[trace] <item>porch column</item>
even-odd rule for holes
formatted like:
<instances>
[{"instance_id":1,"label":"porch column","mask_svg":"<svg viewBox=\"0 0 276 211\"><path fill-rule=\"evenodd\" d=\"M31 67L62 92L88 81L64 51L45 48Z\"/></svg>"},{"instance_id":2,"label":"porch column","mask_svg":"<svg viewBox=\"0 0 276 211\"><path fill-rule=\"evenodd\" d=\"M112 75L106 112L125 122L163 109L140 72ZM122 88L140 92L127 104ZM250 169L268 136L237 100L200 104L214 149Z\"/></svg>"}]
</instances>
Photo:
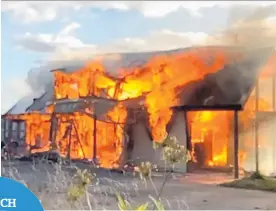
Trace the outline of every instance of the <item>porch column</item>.
<instances>
[{"instance_id":1,"label":"porch column","mask_svg":"<svg viewBox=\"0 0 276 211\"><path fill-rule=\"evenodd\" d=\"M16 141L18 141L18 143L21 143L20 136L21 129L21 125L22 121L17 121L16 130L16 134L17 138L16 136Z\"/></svg>"},{"instance_id":2,"label":"porch column","mask_svg":"<svg viewBox=\"0 0 276 211\"><path fill-rule=\"evenodd\" d=\"M238 122L238 112L236 109L234 112L234 178L237 179L239 178L239 153L238 155L239 151L239 139Z\"/></svg>"},{"instance_id":3,"label":"porch column","mask_svg":"<svg viewBox=\"0 0 276 211\"><path fill-rule=\"evenodd\" d=\"M3 132L2 130L3 134L1 138L3 137L3 140L0 140L6 142L6 134L7 126L7 122L6 118L3 118L4 122L3 120L3 125L0 126L3 127Z\"/></svg>"},{"instance_id":4,"label":"porch column","mask_svg":"<svg viewBox=\"0 0 276 211\"><path fill-rule=\"evenodd\" d=\"M13 137L12 138L13 133L12 129L13 125L13 120L8 120L8 142L10 142Z\"/></svg>"},{"instance_id":5,"label":"porch column","mask_svg":"<svg viewBox=\"0 0 276 211\"><path fill-rule=\"evenodd\" d=\"M255 124L255 171L258 172L259 172L259 126L258 119L259 105L259 79L258 79L256 84L255 93Z\"/></svg>"}]
</instances>

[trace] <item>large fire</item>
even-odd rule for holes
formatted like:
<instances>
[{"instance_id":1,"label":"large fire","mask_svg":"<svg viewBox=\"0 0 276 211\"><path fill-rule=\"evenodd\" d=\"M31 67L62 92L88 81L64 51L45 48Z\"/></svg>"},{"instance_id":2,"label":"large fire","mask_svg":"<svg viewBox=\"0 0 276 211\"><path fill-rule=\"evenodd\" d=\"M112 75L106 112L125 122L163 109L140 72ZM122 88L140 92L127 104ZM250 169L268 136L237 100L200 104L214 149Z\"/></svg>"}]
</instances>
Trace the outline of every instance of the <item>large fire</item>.
<instances>
[{"instance_id":1,"label":"large fire","mask_svg":"<svg viewBox=\"0 0 276 211\"><path fill-rule=\"evenodd\" d=\"M189 82L201 79L207 74L216 72L235 59L242 58L239 54L228 53L220 49L214 48L210 49L196 49L185 52L168 55L156 56L148 61L143 67L135 68L127 68L123 70L117 70L119 76L110 76L100 61L94 61L88 64L81 69L72 73L66 73L59 71L54 71L54 79L55 101L62 99L76 99L89 96L102 97L118 101L145 96L145 107L149 116L149 123L153 139L156 141L162 140L166 134L166 127L172 116L172 111L170 107L178 103L177 92L177 88L183 86ZM127 108L119 104L105 115L111 122L95 120L90 116L77 112L69 114L55 114L58 119L58 126L55 135L55 142L60 152L63 156L67 156L78 159L91 159L94 154L93 138L96 134L97 139L96 154L102 167L117 167L123 149L124 123L127 119ZM229 126L229 121L232 117L232 112L195 112L190 115L192 138L193 145L204 141L204 136L211 131L212 135L211 139L216 140L212 150L212 156L206 160L206 165L212 165L220 166L227 165L228 160L227 155L228 141L231 136L231 126ZM53 109L48 109L48 114L31 113L22 116L19 118L26 120L26 142L29 146L41 146L37 148L31 147L32 152L45 151L51 149L50 139L51 121ZM248 121L247 117L241 118L244 123ZM246 156L241 152L241 157ZM251 108L252 105L247 105ZM89 111L93 114L94 111Z\"/></svg>"}]
</instances>

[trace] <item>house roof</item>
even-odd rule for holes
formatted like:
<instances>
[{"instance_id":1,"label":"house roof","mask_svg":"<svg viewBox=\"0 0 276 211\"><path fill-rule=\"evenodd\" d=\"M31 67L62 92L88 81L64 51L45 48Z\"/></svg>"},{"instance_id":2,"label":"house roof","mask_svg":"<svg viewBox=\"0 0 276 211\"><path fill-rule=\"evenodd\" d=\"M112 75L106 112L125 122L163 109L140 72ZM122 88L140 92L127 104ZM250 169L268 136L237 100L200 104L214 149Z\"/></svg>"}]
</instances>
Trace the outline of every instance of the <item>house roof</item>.
<instances>
[{"instance_id":1,"label":"house roof","mask_svg":"<svg viewBox=\"0 0 276 211\"><path fill-rule=\"evenodd\" d=\"M254 86L255 81L258 75L259 68L273 51L269 48L264 49L260 49L250 52L248 52L247 57L238 63L231 64L216 73L207 75L203 80L193 81L180 88L179 96L180 100L180 105L192 105L196 106L203 105L244 105L250 93ZM117 66L123 67L131 64L135 66L146 62L151 57L159 54L172 54L187 51L192 49L215 50L223 49L220 47L200 47L198 48L189 48L167 51L140 53L132 53L120 54L119 59L117 59ZM44 111L48 101L52 101L53 97L53 89L50 85L44 94L42 94L39 98L35 99L31 105L28 105L27 112L36 111ZM144 96L139 98L122 101L122 103L128 107L139 108L144 102ZM75 109L79 109L79 101L77 107L67 108L63 111L71 111ZM227 48L223 47L224 50L234 51L238 50L235 48ZM106 99L98 104L103 104L106 102L111 102L110 100ZM139 63L134 61L142 61ZM74 102L66 102L70 104ZM15 107L20 106L16 104Z\"/></svg>"},{"instance_id":2,"label":"house roof","mask_svg":"<svg viewBox=\"0 0 276 211\"><path fill-rule=\"evenodd\" d=\"M30 105L32 105L34 99L42 94L40 93L42 92L36 92L38 93L33 93L30 95L24 97L19 100L12 108L7 111L4 115L15 115L25 113L27 109Z\"/></svg>"},{"instance_id":3,"label":"house roof","mask_svg":"<svg viewBox=\"0 0 276 211\"><path fill-rule=\"evenodd\" d=\"M37 98L33 99L33 103L26 108L26 112L39 111L43 112L44 111L47 104L47 102L52 101L54 95L52 87L50 90L50 88L45 92L44 92Z\"/></svg>"},{"instance_id":4,"label":"house roof","mask_svg":"<svg viewBox=\"0 0 276 211\"><path fill-rule=\"evenodd\" d=\"M198 47L193 46L193 47L182 48L167 50L160 51L138 52L114 53L99 55L95 57L95 59L99 58L105 69L110 75L117 76L118 72L117 70L122 69L126 69L130 68L141 67L145 65L148 61L154 57L164 55L164 56L173 55L180 53L188 52L190 51L197 52L202 54L204 51L204 55L208 55L212 52L216 52L220 51L227 52L236 52L240 50L238 47L224 46L196 46ZM57 68L52 71L58 70L64 72L70 73L82 68L88 61L84 60L79 62L75 65L65 65Z\"/></svg>"}]
</instances>

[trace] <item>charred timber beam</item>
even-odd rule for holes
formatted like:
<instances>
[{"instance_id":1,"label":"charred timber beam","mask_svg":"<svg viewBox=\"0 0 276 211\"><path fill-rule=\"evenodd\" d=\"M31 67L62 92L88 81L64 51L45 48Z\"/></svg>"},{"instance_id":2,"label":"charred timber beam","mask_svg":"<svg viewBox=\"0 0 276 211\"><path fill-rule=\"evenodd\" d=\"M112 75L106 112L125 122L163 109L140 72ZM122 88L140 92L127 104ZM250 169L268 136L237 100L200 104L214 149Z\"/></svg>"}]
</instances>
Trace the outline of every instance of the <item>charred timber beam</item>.
<instances>
[{"instance_id":1,"label":"charred timber beam","mask_svg":"<svg viewBox=\"0 0 276 211\"><path fill-rule=\"evenodd\" d=\"M93 96L82 96L84 97L80 97L77 99L73 99L63 98L57 99L54 101L52 101L56 104L55 105L71 103L79 103L87 100L87 101L91 100L95 101L94 100L98 101L102 100L107 102L116 103L117 101L118 100L111 99L107 99L103 97Z\"/></svg>"},{"instance_id":2,"label":"charred timber beam","mask_svg":"<svg viewBox=\"0 0 276 211\"><path fill-rule=\"evenodd\" d=\"M86 158L86 155L82 145L81 140L79 136L79 134L77 128L75 118L72 124L74 128L76 135L77 140L81 148L82 152L84 158Z\"/></svg>"},{"instance_id":3,"label":"charred timber beam","mask_svg":"<svg viewBox=\"0 0 276 211\"><path fill-rule=\"evenodd\" d=\"M170 107L174 110L179 111L213 111L239 111L243 110L243 109L242 105L184 105L180 106L176 106Z\"/></svg>"},{"instance_id":4,"label":"charred timber beam","mask_svg":"<svg viewBox=\"0 0 276 211\"><path fill-rule=\"evenodd\" d=\"M239 132L238 128L239 130L238 123L238 111L234 111L234 175L235 179L238 179L239 175L239 155L238 157L239 151Z\"/></svg>"},{"instance_id":5,"label":"charred timber beam","mask_svg":"<svg viewBox=\"0 0 276 211\"><path fill-rule=\"evenodd\" d=\"M71 123L69 130L69 139L67 155L68 160L71 160L71 152L72 138L72 125Z\"/></svg>"},{"instance_id":6,"label":"charred timber beam","mask_svg":"<svg viewBox=\"0 0 276 211\"><path fill-rule=\"evenodd\" d=\"M120 82L116 84L114 93L113 98L113 99L117 99L119 94L121 90L120 91L121 83L122 82Z\"/></svg>"},{"instance_id":7,"label":"charred timber beam","mask_svg":"<svg viewBox=\"0 0 276 211\"><path fill-rule=\"evenodd\" d=\"M55 112L53 112L51 116L50 125L50 129L49 133L50 139L51 144L55 144L55 140L56 132L57 128L55 126L57 125L55 124L57 120L56 117Z\"/></svg>"},{"instance_id":8,"label":"charred timber beam","mask_svg":"<svg viewBox=\"0 0 276 211\"><path fill-rule=\"evenodd\" d=\"M20 123L25 121L26 120L16 119L11 120L17 124L21 124Z\"/></svg>"}]
</instances>

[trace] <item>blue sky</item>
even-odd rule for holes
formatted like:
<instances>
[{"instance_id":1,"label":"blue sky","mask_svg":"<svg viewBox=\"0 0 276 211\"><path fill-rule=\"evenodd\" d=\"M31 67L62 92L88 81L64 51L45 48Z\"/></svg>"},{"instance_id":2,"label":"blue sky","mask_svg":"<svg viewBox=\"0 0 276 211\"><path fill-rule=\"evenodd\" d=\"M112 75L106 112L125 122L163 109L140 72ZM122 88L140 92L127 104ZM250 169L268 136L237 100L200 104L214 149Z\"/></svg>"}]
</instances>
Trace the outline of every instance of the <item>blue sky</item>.
<instances>
[{"instance_id":1,"label":"blue sky","mask_svg":"<svg viewBox=\"0 0 276 211\"><path fill-rule=\"evenodd\" d=\"M2 86L1 112L5 111L15 104L19 99L36 91L38 82L34 82L35 76L30 76L30 68L38 75L43 71L53 66L53 62L60 65L64 62L71 62L84 57L89 57L90 52L97 53L124 51L134 51L163 50L178 47L184 47L196 44L202 40L228 27L230 23L239 18L241 14L248 12L248 6L243 6L242 9L236 9L237 13L230 21L231 8L234 3L209 2L162 2L80 2L73 2L1 2L2 9Z\"/></svg>"}]
</instances>

